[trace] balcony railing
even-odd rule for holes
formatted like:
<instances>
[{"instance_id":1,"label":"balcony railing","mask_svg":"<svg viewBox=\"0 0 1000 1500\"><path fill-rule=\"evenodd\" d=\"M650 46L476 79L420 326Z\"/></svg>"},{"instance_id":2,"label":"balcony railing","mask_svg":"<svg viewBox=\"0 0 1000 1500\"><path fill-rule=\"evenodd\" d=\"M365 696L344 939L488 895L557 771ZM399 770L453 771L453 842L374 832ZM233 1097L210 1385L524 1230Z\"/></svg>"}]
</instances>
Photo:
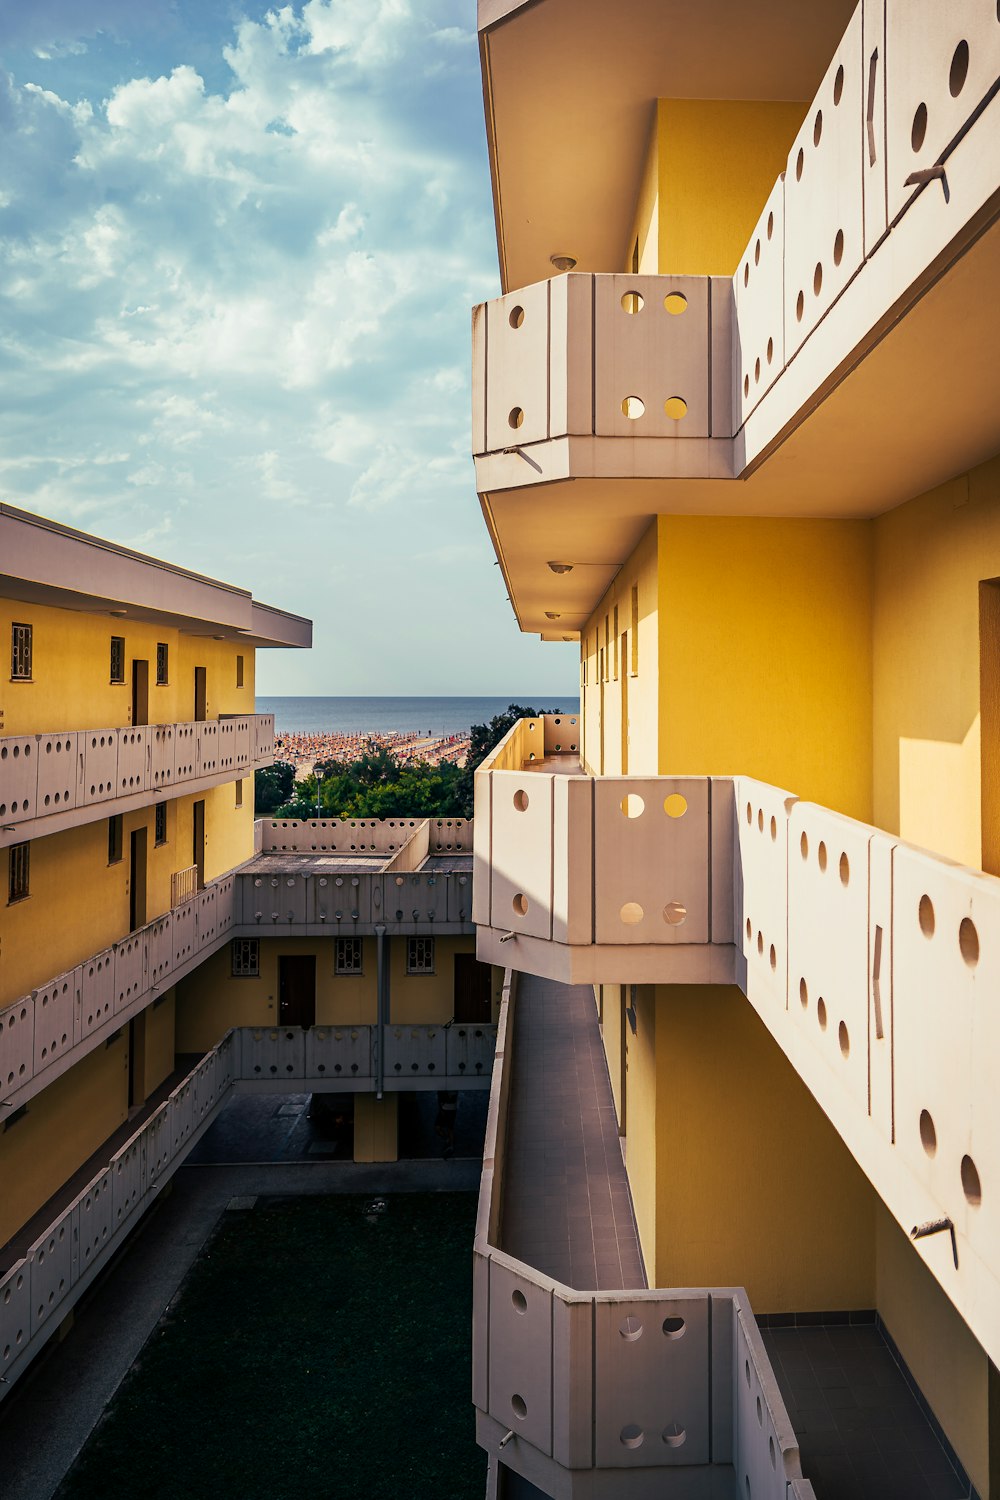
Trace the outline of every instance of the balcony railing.
<instances>
[{"instance_id":1,"label":"balcony railing","mask_svg":"<svg viewBox=\"0 0 1000 1500\"><path fill-rule=\"evenodd\" d=\"M243 1086L260 1084L261 1091L292 1092L319 1091L324 1086L345 1092L372 1092L378 1076L377 1048L381 1044L384 1052L381 1088L387 1092L434 1089L478 1089L488 1087L492 1069L497 1027L489 1024L450 1021L443 1024L319 1025L306 1029L295 1027L241 1027L241 1060L239 1076Z\"/></svg>"},{"instance_id":2,"label":"balcony railing","mask_svg":"<svg viewBox=\"0 0 1000 1500\"><path fill-rule=\"evenodd\" d=\"M940 258L954 260L997 213L991 201L999 185L1000 41L994 4L975 0L943 9L935 0L866 0L857 7L732 278L571 274L526 287L473 310L473 445L482 493L573 478L727 478L741 475L814 400L834 372L850 366L882 336L881 320L918 300ZM801 361L790 390L780 379L793 360ZM763 398L778 388L785 393L767 404ZM976 338L975 318L965 332Z\"/></svg>"},{"instance_id":3,"label":"balcony railing","mask_svg":"<svg viewBox=\"0 0 1000 1500\"><path fill-rule=\"evenodd\" d=\"M35 837L143 805L154 796L174 795L251 774L253 769L274 761L274 715L252 715L195 722L74 731L50 734L0 737L0 844Z\"/></svg>"},{"instance_id":4,"label":"balcony railing","mask_svg":"<svg viewBox=\"0 0 1000 1500\"><path fill-rule=\"evenodd\" d=\"M514 1001L509 973L502 1006L490 1101L474 1250L473 1399L478 1411L477 1436L487 1450L551 1493L573 1493L570 1481L584 1482L580 1492L646 1495L652 1493L650 1469L656 1470L656 1494L676 1494L745 1493L757 1500L805 1500L815 1493L801 1471L797 1441L743 1289L669 1289L592 1292L573 1290L498 1249L511 1071L510 1043ZM699 1484L692 1470L717 1469L718 1474ZM559 1482L552 1470L566 1471Z\"/></svg>"},{"instance_id":5,"label":"balcony railing","mask_svg":"<svg viewBox=\"0 0 1000 1500\"><path fill-rule=\"evenodd\" d=\"M904 1229L938 1222L941 1232L919 1239L919 1252L994 1359L1000 1358L1000 1101L995 1084L995 1058L1000 1052L1000 1020L993 997L1000 987L1000 880L913 847L899 839L749 778L591 778L535 769L507 769L531 732L524 720L476 774L476 911L479 959L569 982L738 983Z\"/></svg>"}]
</instances>

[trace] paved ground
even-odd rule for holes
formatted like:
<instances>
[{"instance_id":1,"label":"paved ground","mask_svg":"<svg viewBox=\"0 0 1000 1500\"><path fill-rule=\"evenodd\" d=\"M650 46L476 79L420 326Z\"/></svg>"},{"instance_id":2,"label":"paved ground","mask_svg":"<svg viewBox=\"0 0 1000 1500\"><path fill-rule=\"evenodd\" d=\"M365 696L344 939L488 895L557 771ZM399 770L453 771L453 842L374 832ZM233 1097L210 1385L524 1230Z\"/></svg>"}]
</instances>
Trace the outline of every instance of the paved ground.
<instances>
[{"instance_id":1,"label":"paved ground","mask_svg":"<svg viewBox=\"0 0 1000 1500\"><path fill-rule=\"evenodd\" d=\"M259 1195L457 1191L477 1191L482 1160L456 1157L448 1160L405 1160L391 1164L357 1165L349 1161L297 1160L251 1165L186 1165L173 1178L173 1190L161 1197L110 1271L79 1306L71 1336L40 1357L3 1406L0 1416L0 1492L5 1500L48 1500L85 1442L118 1385L158 1321L231 1199Z\"/></svg>"},{"instance_id":2,"label":"paved ground","mask_svg":"<svg viewBox=\"0 0 1000 1500\"><path fill-rule=\"evenodd\" d=\"M592 987L566 986L524 975L519 981L514 1017L513 1065L501 1243L503 1250L577 1290L639 1288L646 1283Z\"/></svg>"}]
</instances>

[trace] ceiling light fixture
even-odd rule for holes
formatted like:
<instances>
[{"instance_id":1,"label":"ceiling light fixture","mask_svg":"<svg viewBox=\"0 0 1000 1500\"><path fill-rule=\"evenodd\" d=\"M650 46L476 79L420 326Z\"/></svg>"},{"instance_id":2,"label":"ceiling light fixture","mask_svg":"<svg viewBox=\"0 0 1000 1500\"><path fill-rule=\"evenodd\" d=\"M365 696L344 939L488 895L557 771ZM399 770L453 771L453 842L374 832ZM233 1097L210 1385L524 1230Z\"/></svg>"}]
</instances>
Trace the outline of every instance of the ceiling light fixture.
<instances>
[{"instance_id":1,"label":"ceiling light fixture","mask_svg":"<svg viewBox=\"0 0 1000 1500\"><path fill-rule=\"evenodd\" d=\"M549 257L550 262L557 272L563 273L571 271L575 268L577 261L575 257L563 254L554 254Z\"/></svg>"},{"instance_id":2,"label":"ceiling light fixture","mask_svg":"<svg viewBox=\"0 0 1000 1500\"><path fill-rule=\"evenodd\" d=\"M127 611L123 609L113 609L108 612L110 616L115 618L126 617Z\"/></svg>"},{"instance_id":3,"label":"ceiling light fixture","mask_svg":"<svg viewBox=\"0 0 1000 1500\"><path fill-rule=\"evenodd\" d=\"M556 620L562 617L559 612L546 611L545 614L547 619L552 620Z\"/></svg>"},{"instance_id":4,"label":"ceiling light fixture","mask_svg":"<svg viewBox=\"0 0 1000 1500\"><path fill-rule=\"evenodd\" d=\"M561 575L571 572L574 564L555 561L550 561L546 564L554 574Z\"/></svg>"}]
</instances>

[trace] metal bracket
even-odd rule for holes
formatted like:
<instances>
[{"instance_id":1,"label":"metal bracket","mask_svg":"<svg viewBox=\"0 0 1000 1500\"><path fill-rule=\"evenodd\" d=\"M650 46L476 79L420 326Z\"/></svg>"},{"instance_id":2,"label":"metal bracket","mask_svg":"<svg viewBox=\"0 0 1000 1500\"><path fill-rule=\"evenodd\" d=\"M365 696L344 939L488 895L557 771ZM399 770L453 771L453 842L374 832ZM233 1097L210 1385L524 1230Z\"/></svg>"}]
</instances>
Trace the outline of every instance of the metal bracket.
<instances>
[{"instance_id":1,"label":"metal bracket","mask_svg":"<svg viewBox=\"0 0 1000 1500\"><path fill-rule=\"evenodd\" d=\"M957 1271L959 1264L956 1235L953 1221L949 1218L946 1217L930 1221L913 1227L910 1232L911 1239L916 1240L933 1235L946 1230L950 1232L952 1250L954 1265Z\"/></svg>"}]
</instances>

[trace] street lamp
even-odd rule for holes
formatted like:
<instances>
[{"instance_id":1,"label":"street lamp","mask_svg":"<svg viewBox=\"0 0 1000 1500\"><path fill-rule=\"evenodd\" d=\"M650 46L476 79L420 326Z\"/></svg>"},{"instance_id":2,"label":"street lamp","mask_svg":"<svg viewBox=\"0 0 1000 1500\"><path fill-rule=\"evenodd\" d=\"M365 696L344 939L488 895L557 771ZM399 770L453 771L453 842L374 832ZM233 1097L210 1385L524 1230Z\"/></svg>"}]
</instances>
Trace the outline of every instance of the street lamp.
<instances>
[{"instance_id":1,"label":"street lamp","mask_svg":"<svg viewBox=\"0 0 1000 1500\"><path fill-rule=\"evenodd\" d=\"M317 819L321 819L321 811L320 790L323 777L321 772L317 771L316 776L317 804Z\"/></svg>"}]
</instances>

